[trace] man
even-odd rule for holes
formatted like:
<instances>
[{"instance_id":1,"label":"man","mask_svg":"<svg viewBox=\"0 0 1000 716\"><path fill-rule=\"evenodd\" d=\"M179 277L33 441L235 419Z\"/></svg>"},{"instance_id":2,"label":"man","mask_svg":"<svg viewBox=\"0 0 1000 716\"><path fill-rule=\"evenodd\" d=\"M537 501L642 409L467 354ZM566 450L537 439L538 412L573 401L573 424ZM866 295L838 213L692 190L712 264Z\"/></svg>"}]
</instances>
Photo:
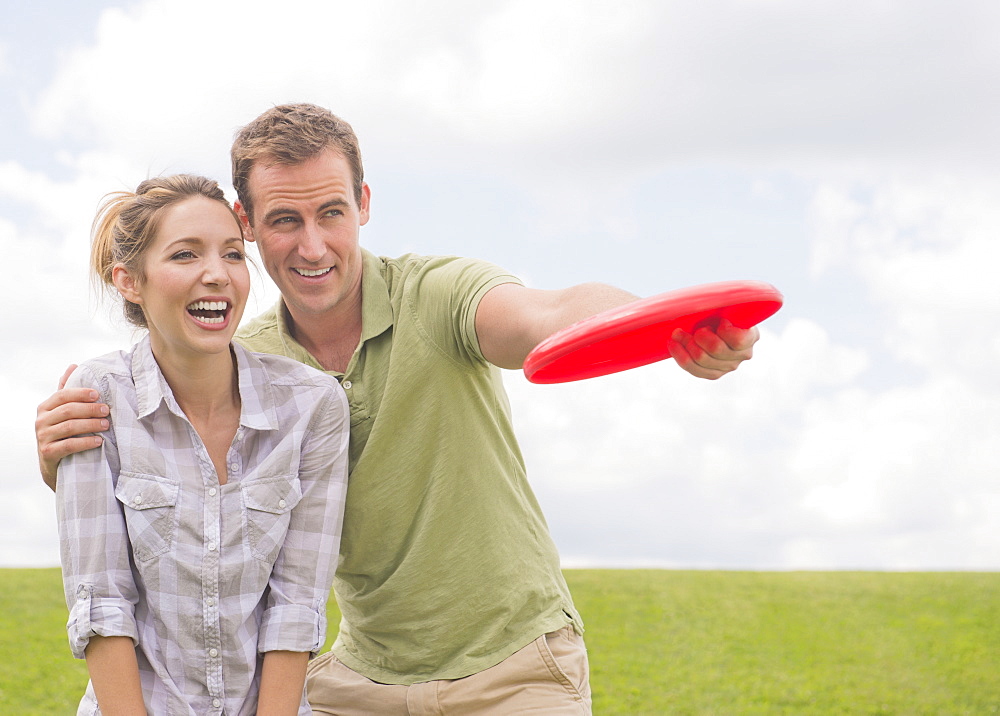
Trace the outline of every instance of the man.
<instances>
[{"instance_id":1,"label":"man","mask_svg":"<svg viewBox=\"0 0 1000 716\"><path fill-rule=\"evenodd\" d=\"M241 330L238 337L249 349L286 355L338 376L348 395L351 409L349 487L335 592L343 617L336 645L310 665L307 694L319 714L495 713L590 714L590 694L582 624L561 573L557 552L526 478L498 368L520 368L529 351L548 335L588 315L635 300L635 296L606 285L590 284L555 291L530 289L497 267L471 259L413 256L383 259L359 248L359 232L369 219L371 192L364 180L359 147L349 124L314 105L285 105L267 111L240 131L231 149L238 210L248 239L256 241L267 271L282 292L280 304ZM43 477L51 487L60 457L99 444L99 437L79 435L102 430L103 408L86 395L62 389L41 405L36 426ZM696 376L716 379L749 358L759 333L725 324L717 330L665 337L678 364Z\"/></svg>"}]
</instances>

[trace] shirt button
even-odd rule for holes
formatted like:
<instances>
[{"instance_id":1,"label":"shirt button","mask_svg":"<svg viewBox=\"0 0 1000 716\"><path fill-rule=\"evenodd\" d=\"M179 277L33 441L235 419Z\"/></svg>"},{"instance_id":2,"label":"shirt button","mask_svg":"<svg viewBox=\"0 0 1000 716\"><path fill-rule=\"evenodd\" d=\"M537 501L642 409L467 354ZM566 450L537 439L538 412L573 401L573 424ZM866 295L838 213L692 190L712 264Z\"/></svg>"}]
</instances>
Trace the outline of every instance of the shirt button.
<instances>
[{"instance_id":1,"label":"shirt button","mask_svg":"<svg viewBox=\"0 0 1000 716\"><path fill-rule=\"evenodd\" d=\"M219 652L216 648L211 648L209 651L209 656L213 658L217 657Z\"/></svg>"},{"instance_id":2,"label":"shirt button","mask_svg":"<svg viewBox=\"0 0 1000 716\"><path fill-rule=\"evenodd\" d=\"M220 699L216 698L212 700L213 707L217 708L221 706L221 702Z\"/></svg>"},{"instance_id":3,"label":"shirt button","mask_svg":"<svg viewBox=\"0 0 1000 716\"><path fill-rule=\"evenodd\" d=\"M217 494L217 488L213 487L209 489L208 494L213 497Z\"/></svg>"},{"instance_id":4,"label":"shirt button","mask_svg":"<svg viewBox=\"0 0 1000 716\"><path fill-rule=\"evenodd\" d=\"M209 606L214 606L215 602L214 598L212 597L207 597L206 600L206 604Z\"/></svg>"},{"instance_id":5,"label":"shirt button","mask_svg":"<svg viewBox=\"0 0 1000 716\"><path fill-rule=\"evenodd\" d=\"M287 503L284 499L280 499L278 503L278 507L284 509Z\"/></svg>"},{"instance_id":6,"label":"shirt button","mask_svg":"<svg viewBox=\"0 0 1000 716\"><path fill-rule=\"evenodd\" d=\"M134 504L138 505L142 503L142 496L140 495L136 495L133 499L133 504Z\"/></svg>"},{"instance_id":7,"label":"shirt button","mask_svg":"<svg viewBox=\"0 0 1000 716\"><path fill-rule=\"evenodd\" d=\"M342 384L343 388L346 389L351 389L353 384L350 380L345 380Z\"/></svg>"},{"instance_id":8,"label":"shirt button","mask_svg":"<svg viewBox=\"0 0 1000 716\"><path fill-rule=\"evenodd\" d=\"M207 547L209 551L215 551L217 546L215 542L210 542Z\"/></svg>"}]
</instances>

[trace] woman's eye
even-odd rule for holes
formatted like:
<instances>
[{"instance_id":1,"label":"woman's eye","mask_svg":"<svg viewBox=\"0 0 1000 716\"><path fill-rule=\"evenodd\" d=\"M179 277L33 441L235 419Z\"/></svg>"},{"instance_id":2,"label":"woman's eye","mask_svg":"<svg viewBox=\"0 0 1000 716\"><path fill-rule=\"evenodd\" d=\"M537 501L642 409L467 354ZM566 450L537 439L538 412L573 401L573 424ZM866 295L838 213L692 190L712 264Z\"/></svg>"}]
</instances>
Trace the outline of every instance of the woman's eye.
<instances>
[{"instance_id":1,"label":"woman's eye","mask_svg":"<svg viewBox=\"0 0 1000 716\"><path fill-rule=\"evenodd\" d=\"M245 260L245 254L242 252L234 250L226 254L226 258L232 260L241 261Z\"/></svg>"},{"instance_id":2,"label":"woman's eye","mask_svg":"<svg viewBox=\"0 0 1000 716\"><path fill-rule=\"evenodd\" d=\"M189 250L186 250L175 253L171 258L180 260L181 259L187 259L194 258L194 253Z\"/></svg>"}]
</instances>

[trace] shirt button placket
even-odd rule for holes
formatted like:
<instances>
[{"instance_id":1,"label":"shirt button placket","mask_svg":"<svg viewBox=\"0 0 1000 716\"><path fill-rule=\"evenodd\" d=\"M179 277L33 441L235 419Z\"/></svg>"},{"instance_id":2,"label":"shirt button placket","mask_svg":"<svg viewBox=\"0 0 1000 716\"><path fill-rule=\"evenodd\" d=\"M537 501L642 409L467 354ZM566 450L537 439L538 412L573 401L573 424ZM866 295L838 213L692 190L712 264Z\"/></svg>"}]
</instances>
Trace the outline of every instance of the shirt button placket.
<instances>
[{"instance_id":1,"label":"shirt button placket","mask_svg":"<svg viewBox=\"0 0 1000 716\"><path fill-rule=\"evenodd\" d=\"M240 452L235 447L231 447L227 455L227 466L230 478L238 478L241 468Z\"/></svg>"},{"instance_id":2,"label":"shirt button placket","mask_svg":"<svg viewBox=\"0 0 1000 716\"><path fill-rule=\"evenodd\" d=\"M214 714L221 714L224 694L223 667L220 655L221 647L221 630L219 604L219 587L221 560L221 548L220 537L221 533L222 491L218 485L210 483L205 490L204 511L204 574L203 591L204 602L203 611L204 616L207 664L207 684Z\"/></svg>"}]
</instances>

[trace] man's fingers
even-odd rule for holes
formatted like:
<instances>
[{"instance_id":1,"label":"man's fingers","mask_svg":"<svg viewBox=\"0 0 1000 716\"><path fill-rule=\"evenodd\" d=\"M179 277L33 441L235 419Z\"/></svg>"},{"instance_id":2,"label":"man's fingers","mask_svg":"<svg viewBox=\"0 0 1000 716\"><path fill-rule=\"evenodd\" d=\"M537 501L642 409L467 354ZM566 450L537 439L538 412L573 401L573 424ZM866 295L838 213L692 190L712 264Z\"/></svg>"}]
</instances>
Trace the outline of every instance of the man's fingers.
<instances>
[{"instance_id":1,"label":"man's fingers","mask_svg":"<svg viewBox=\"0 0 1000 716\"><path fill-rule=\"evenodd\" d=\"M745 346L735 350L717 333L708 328L701 328L692 335L679 330L672 333L670 346L671 354L684 370L698 377L714 380L734 370L745 360L752 358L752 345L756 341L756 337L744 329L736 329L730 324L726 333L737 346Z\"/></svg>"},{"instance_id":2,"label":"man's fingers","mask_svg":"<svg viewBox=\"0 0 1000 716\"><path fill-rule=\"evenodd\" d=\"M692 336L679 330L674 332L669 343L670 354L682 369L697 377L711 380L715 380L731 371L732 367L718 366L716 361L706 354L703 348L697 344Z\"/></svg>"},{"instance_id":3,"label":"man's fingers","mask_svg":"<svg viewBox=\"0 0 1000 716\"><path fill-rule=\"evenodd\" d=\"M723 319L717 329L713 330L706 327L698 329L693 335L694 343L700 347L709 358L717 362L714 367L722 368L723 364L731 365L731 369L735 369L743 361L751 359L753 354L753 346L759 338L759 333L756 327L745 329L735 327L728 319Z\"/></svg>"},{"instance_id":4,"label":"man's fingers","mask_svg":"<svg viewBox=\"0 0 1000 716\"><path fill-rule=\"evenodd\" d=\"M723 319L720 324L716 333L733 351L740 352L750 351L752 356L752 347L760 338L759 330L756 326L746 329L736 327L727 319Z\"/></svg>"},{"instance_id":5,"label":"man's fingers","mask_svg":"<svg viewBox=\"0 0 1000 716\"><path fill-rule=\"evenodd\" d=\"M56 407L47 410L44 403L38 407L35 424L36 439L40 445L50 441L59 440L89 432L98 432L109 428L108 419L109 409L107 404L75 401L67 403L57 403Z\"/></svg>"},{"instance_id":6,"label":"man's fingers","mask_svg":"<svg viewBox=\"0 0 1000 716\"><path fill-rule=\"evenodd\" d=\"M38 405L37 414L40 418L44 412L45 413L53 411L61 406L77 403L95 404L100 397L97 390L86 388L74 388L68 389L62 388Z\"/></svg>"},{"instance_id":7,"label":"man's fingers","mask_svg":"<svg viewBox=\"0 0 1000 716\"><path fill-rule=\"evenodd\" d=\"M51 490L56 491L58 463L64 458L72 454L99 447L102 442L102 438L94 435L86 435L61 440L39 443L38 448L39 467L43 481Z\"/></svg>"},{"instance_id":8,"label":"man's fingers","mask_svg":"<svg viewBox=\"0 0 1000 716\"><path fill-rule=\"evenodd\" d=\"M95 435L85 435L77 437L72 437L47 443L39 448L39 456L44 462L57 463L69 455L98 447L102 444L103 439Z\"/></svg>"},{"instance_id":9,"label":"man's fingers","mask_svg":"<svg viewBox=\"0 0 1000 716\"><path fill-rule=\"evenodd\" d=\"M65 440L78 436L82 436L88 433L98 433L109 429L109 421L105 418L77 418L64 420L50 424L36 425L36 436L40 449L44 448L47 444Z\"/></svg>"},{"instance_id":10,"label":"man's fingers","mask_svg":"<svg viewBox=\"0 0 1000 716\"><path fill-rule=\"evenodd\" d=\"M64 373L59 381L58 386L58 390L62 390L65 386L70 376L77 367L75 364L69 366Z\"/></svg>"}]
</instances>

